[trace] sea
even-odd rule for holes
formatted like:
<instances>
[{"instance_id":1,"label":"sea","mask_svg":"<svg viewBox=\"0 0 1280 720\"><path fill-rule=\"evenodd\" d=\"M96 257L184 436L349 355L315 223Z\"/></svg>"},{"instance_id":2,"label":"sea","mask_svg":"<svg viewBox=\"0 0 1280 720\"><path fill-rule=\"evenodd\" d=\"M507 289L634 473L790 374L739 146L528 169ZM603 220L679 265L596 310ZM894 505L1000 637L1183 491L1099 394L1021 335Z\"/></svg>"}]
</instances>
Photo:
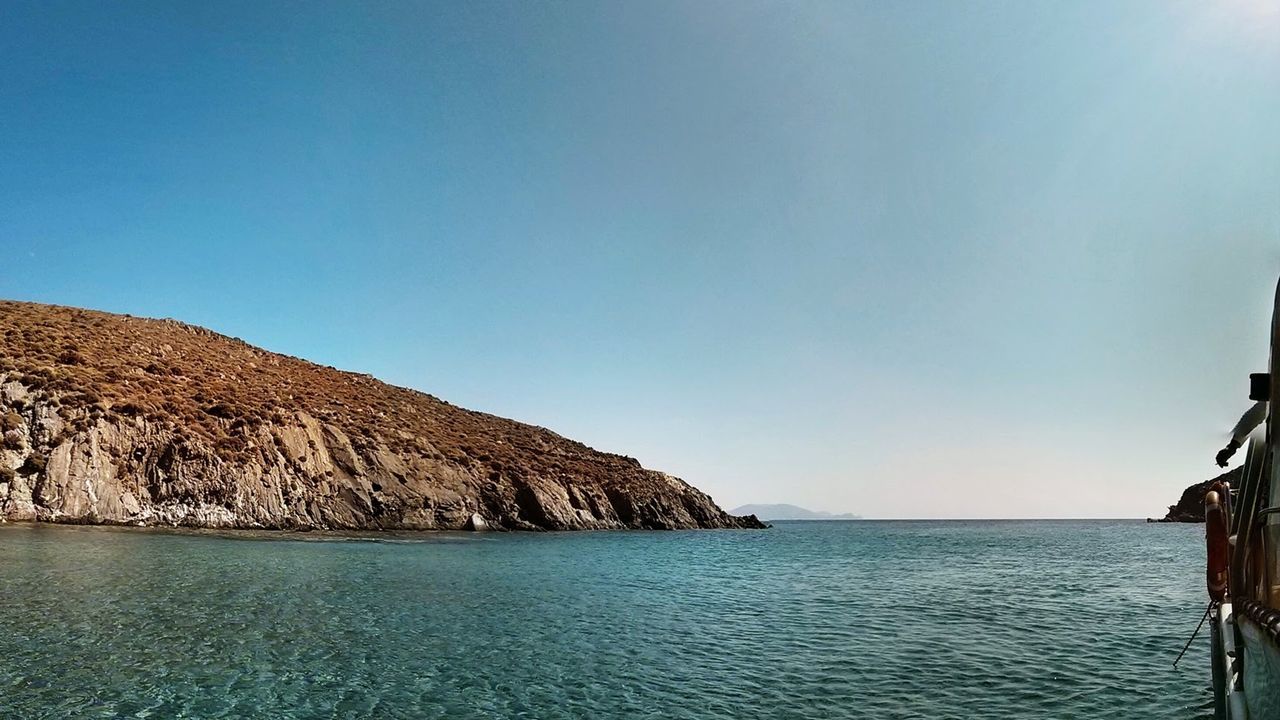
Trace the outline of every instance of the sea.
<instances>
[{"instance_id":1,"label":"sea","mask_svg":"<svg viewBox=\"0 0 1280 720\"><path fill-rule=\"evenodd\" d=\"M183 532L22 524L0 525L0 718L512 718L667 719L1212 718L1207 627L1175 668L1173 663L1205 610L1202 526L1130 521L874 521L776 522L771 529L670 532L403 534L358 537L316 534Z\"/></svg>"}]
</instances>

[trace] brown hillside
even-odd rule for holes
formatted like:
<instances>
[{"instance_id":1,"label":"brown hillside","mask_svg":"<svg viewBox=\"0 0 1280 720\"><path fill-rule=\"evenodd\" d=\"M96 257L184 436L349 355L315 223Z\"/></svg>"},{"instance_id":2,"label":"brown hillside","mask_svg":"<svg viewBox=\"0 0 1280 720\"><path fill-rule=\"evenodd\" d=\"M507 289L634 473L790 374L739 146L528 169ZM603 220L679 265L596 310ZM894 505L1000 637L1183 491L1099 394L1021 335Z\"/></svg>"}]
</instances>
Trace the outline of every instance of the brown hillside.
<instances>
[{"instance_id":1,"label":"brown hillside","mask_svg":"<svg viewBox=\"0 0 1280 720\"><path fill-rule=\"evenodd\" d=\"M545 429L456 407L432 396L267 351L205 329L170 320L152 320L63 307L0 301L0 515L18 519L275 527L372 527L455 528L481 521L500 528L719 527L757 524L727 515L701 493L675 478L641 468L634 459L595 451Z\"/></svg>"}]
</instances>

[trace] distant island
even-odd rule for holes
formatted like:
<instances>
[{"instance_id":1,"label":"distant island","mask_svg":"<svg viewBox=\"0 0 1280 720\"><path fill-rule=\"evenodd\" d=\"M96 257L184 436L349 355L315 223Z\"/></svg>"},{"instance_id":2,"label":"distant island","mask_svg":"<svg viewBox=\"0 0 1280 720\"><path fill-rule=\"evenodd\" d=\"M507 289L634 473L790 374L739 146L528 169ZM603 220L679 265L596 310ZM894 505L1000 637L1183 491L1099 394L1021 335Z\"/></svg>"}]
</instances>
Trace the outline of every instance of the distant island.
<instances>
[{"instance_id":1,"label":"distant island","mask_svg":"<svg viewBox=\"0 0 1280 720\"><path fill-rule=\"evenodd\" d=\"M861 516L847 513L841 514L836 514L820 511L815 511L789 504L747 504L734 509L731 514L739 516L746 516L753 515L765 521L776 520L859 520Z\"/></svg>"}]
</instances>

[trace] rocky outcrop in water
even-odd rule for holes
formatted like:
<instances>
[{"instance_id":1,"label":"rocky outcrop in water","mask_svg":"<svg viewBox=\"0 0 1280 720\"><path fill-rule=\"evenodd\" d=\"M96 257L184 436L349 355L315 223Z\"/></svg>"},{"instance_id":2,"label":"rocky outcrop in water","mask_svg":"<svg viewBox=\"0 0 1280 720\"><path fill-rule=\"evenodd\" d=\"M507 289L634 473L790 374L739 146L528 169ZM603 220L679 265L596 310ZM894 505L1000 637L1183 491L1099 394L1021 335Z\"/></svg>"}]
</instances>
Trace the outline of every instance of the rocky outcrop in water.
<instances>
[{"instance_id":1,"label":"rocky outcrop in water","mask_svg":"<svg viewBox=\"0 0 1280 720\"><path fill-rule=\"evenodd\" d=\"M429 395L255 348L239 340L186 324L26 303L0 302L0 519L84 523L299 529L511 529L528 530L720 528L763 527L755 517L731 517L700 491L670 475L645 469L633 458L597 451L542 428L455 407Z\"/></svg>"},{"instance_id":2,"label":"rocky outcrop in water","mask_svg":"<svg viewBox=\"0 0 1280 720\"><path fill-rule=\"evenodd\" d=\"M1204 522L1204 498L1207 491L1215 482L1224 481L1231 483L1232 487L1237 487L1243 470L1241 466L1213 478L1191 486L1184 491L1176 504L1169 506L1168 512L1165 517L1158 519L1149 518L1147 522L1172 522L1193 523Z\"/></svg>"}]
</instances>

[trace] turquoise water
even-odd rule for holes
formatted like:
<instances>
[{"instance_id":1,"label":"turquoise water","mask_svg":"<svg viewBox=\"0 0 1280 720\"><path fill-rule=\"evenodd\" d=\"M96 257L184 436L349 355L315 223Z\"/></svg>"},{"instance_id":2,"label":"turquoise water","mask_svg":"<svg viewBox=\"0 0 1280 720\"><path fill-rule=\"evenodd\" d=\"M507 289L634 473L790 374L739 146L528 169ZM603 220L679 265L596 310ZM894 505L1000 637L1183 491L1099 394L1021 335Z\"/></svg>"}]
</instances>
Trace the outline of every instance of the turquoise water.
<instances>
[{"instance_id":1,"label":"turquoise water","mask_svg":"<svg viewBox=\"0 0 1280 720\"><path fill-rule=\"evenodd\" d=\"M0 717L322 718L1209 718L1207 642L1202 635L1176 672L1170 664L1203 611L1201 527L1130 522L874 522L782 523L766 531L472 535L400 537L385 541L298 539L251 540L118 529L0 525Z\"/></svg>"}]
</instances>

